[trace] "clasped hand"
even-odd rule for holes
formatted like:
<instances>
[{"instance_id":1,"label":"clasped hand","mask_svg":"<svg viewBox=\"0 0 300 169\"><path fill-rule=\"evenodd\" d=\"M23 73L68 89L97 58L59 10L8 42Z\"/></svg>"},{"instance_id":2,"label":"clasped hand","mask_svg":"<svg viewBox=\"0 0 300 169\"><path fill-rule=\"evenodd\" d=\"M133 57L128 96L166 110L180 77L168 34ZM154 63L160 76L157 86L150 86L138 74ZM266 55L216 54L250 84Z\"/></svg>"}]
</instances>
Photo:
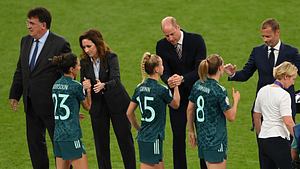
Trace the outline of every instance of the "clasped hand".
<instances>
[{"instance_id":1,"label":"clasped hand","mask_svg":"<svg viewBox=\"0 0 300 169\"><path fill-rule=\"evenodd\" d=\"M167 81L170 88L173 88L177 86L181 85L182 81L182 76L181 76L177 74L172 75L174 76L169 77L168 81Z\"/></svg>"},{"instance_id":2,"label":"clasped hand","mask_svg":"<svg viewBox=\"0 0 300 169\"><path fill-rule=\"evenodd\" d=\"M93 89L95 93L97 93L104 89L105 87L105 83L103 83L99 80L97 78L96 82L98 82L94 85Z\"/></svg>"}]
</instances>

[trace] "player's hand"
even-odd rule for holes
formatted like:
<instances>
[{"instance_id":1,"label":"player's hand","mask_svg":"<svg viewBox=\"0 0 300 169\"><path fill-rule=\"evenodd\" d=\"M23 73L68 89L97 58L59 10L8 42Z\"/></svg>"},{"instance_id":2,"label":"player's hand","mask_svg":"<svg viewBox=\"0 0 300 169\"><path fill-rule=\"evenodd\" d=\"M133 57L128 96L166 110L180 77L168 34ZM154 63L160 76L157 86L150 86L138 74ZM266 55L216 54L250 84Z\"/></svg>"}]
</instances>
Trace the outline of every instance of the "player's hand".
<instances>
[{"instance_id":1,"label":"player's hand","mask_svg":"<svg viewBox=\"0 0 300 169\"><path fill-rule=\"evenodd\" d=\"M79 119L80 121L84 119L85 117L86 116L82 113L79 113Z\"/></svg>"},{"instance_id":2,"label":"player's hand","mask_svg":"<svg viewBox=\"0 0 300 169\"><path fill-rule=\"evenodd\" d=\"M175 88L173 87L177 86L181 85L183 77L177 74L175 74L168 79L168 84L170 88Z\"/></svg>"},{"instance_id":3,"label":"player's hand","mask_svg":"<svg viewBox=\"0 0 300 169\"><path fill-rule=\"evenodd\" d=\"M190 144L193 148L197 146L195 133L193 132L188 132L189 138L189 142Z\"/></svg>"},{"instance_id":4,"label":"player's hand","mask_svg":"<svg viewBox=\"0 0 300 169\"><path fill-rule=\"evenodd\" d=\"M168 81L167 79L168 85L170 88L174 88L176 85L174 81L174 77L173 76L169 77Z\"/></svg>"},{"instance_id":5,"label":"player's hand","mask_svg":"<svg viewBox=\"0 0 300 169\"><path fill-rule=\"evenodd\" d=\"M11 108L13 111L17 111L18 104L19 104L18 100L14 99L10 99L10 102Z\"/></svg>"},{"instance_id":6,"label":"player's hand","mask_svg":"<svg viewBox=\"0 0 300 169\"><path fill-rule=\"evenodd\" d=\"M90 79L86 79L84 76L84 81L82 83L84 90L87 90L91 88L91 84Z\"/></svg>"},{"instance_id":7,"label":"player's hand","mask_svg":"<svg viewBox=\"0 0 300 169\"><path fill-rule=\"evenodd\" d=\"M240 99L240 95L239 91L238 91L233 88L232 89L232 95L234 102L238 102Z\"/></svg>"}]
</instances>

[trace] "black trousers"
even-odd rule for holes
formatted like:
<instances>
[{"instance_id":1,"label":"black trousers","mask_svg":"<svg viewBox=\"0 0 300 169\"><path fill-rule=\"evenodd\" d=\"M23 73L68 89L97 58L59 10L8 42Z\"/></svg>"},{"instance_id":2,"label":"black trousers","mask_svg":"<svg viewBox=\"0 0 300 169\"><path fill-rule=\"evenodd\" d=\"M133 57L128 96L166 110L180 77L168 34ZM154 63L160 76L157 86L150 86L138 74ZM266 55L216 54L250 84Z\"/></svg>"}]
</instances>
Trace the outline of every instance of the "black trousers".
<instances>
[{"instance_id":1,"label":"black trousers","mask_svg":"<svg viewBox=\"0 0 300 169\"><path fill-rule=\"evenodd\" d=\"M260 157L260 163L261 169L273 169L277 168L284 169L290 169L292 168L291 161L292 163L291 154L291 150L290 141L286 139L284 139L280 137L272 137L270 138L258 138L259 149Z\"/></svg>"},{"instance_id":2,"label":"black trousers","mask_svg":"<svg viewBox=\"0 0 300 169\"><path fill-rule=\"evenodd\" d=\"M173 163L174 169L187 169L186 150L186 132L187 116L186 114L187 104L182 104L182 101L180 107L180 108L176 110L171 108L170 109L170 119L173 136ZM207 169L206 164L204 159L200 159L200 165L201 169Z\"/></svg>"},{"instance_id":3,"label":"black trousers","mask_svg":"<svg viewBox=\"0 0 300 169\"><path fill-rule=\"evenodd\" d=\"M46 129L47 129L50 136L52 142L53 142L54 128L54 112L53 114L51 110L50 114L44 115L39 114L42 113L35 110L30 98L28 98L28 108L26 114L26 127L27 141L31 160L33 168L36 169L49 169L49 161L47 151L46 138L45 140L46 133Z\"/></svg>"},{"instance_id":4,"label":"black trousers","mask_svg":"<svg viewBox=\"0 0 300 169\"><path fill-rule=\"evenodd\" d=\"M110 120L111 120L113 127L118 143L121 153L125 169L136 169L136 163L134 145L132 136L131 131L131 126L129 120L127 119L126 112L119 114L111 114L107 111L103 112L91 113L91 117L92 127L93 131L97 157L98 165L99 169L112 169L110 155Z\"/></svg>"}]
</instances>

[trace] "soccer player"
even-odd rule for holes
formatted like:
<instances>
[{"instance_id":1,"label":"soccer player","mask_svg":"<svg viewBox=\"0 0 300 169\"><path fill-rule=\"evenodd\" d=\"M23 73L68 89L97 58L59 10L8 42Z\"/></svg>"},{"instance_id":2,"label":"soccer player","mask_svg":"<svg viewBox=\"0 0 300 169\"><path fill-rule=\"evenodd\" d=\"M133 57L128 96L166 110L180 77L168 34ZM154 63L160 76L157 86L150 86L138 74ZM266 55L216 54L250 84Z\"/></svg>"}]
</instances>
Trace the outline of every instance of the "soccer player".
<instances>
[{"instance_id":1,"label":"soccer player","mask_svg":"<svg viewBox=\"0 0 300 169\"><path fill-rule=\"evenodd\" d=\"M88 167L87 158L84 146L81 140L82 136L79 120L80 118L79 109L80 111L80 101L85 110L89 110L91 103L91 85L86 82L83 86L75 80L77 74L80 70L80 66L79 61L75 55L71 53L69 53L59 56L55 56L53 59L53 63L58 65L64 75L54 83L52 90L52 95L54 106L55 127L54 136L54 152L56 159L56 165L57 169L68 169L71 163L75 169L87 169ZM86 98L83 91L87 91L87 96Z\"/></svg>"},{"instance_id":2,"label":"soccer player","mask_svg":"<svg viewBox=\"0 0 300 169\"><path fill-rule=\"evenodd\" d=\"M230 121L234 121L236 116L237 108L240 97L240 93L232 88L233 104L232 108L230 105L226 90L223 86L219 84L219 80L224 71L224 63L222 58L218 54L213 54L201 62L198 71L200 79L194 84L189 97L189 102L187 110L188 130L190 144L194 147L198 144L198 154L199 158L203 158L206 162L208 169L225 169L226 167L227 136L226 119ZM194 125L196 126L197 137L195 136Z\"/></svg>"},{"instance_id":3,"label":"soccer player","mask_svg":"<svg viewBox=\"0 0 300 169\"><path fill-rule=\"evenodd\" d=\"M170 90L166 87L158 83L158 81L163 72L164 67L163 66L162 59L157 55L146 52L143 56L141 64L141 69L143 77L142 83L138 85L135 91L127 111L127 115L129 120L134 127L138 130L138 134L137 138L139 147L140 160L141 164L141 169L164 169L163 156L163 144L165 127L166 119L166 106L167 104L176 110L179 106L180 100L178 85L174 88L174 96L172 97ZM138 123L134 112L138 105L140 109L141 115L141 127ZM146 78L146 74L150 75Z\"/></svg>"}]
</instances>

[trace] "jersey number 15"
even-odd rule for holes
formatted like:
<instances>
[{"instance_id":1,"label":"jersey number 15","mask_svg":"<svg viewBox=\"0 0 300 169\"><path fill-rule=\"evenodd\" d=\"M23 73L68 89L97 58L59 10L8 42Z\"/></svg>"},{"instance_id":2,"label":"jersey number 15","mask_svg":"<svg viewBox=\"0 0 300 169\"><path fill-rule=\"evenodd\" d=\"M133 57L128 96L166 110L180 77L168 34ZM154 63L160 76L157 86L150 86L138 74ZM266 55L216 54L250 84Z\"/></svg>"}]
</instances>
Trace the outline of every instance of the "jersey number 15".
<instances>
[{"instance_id":1,"label":"jersey number 15","mask_svg":"<svg viewBox=\"0 0 300 169\"><path fill-rule=\"evenodd\" d=\"M145 96L144 99L144 104L141 103L140 97L137 97L137 101L139 102L140 109L143 117L144 112L142 111L145 110L149 110L151 114L152 115L148 118L146 118L142 117L141 120L142 121L150 122L153 121L154 117L155 119L155 111L152 107L147 104L148 101L154 101L154 98L152 97Z\"/></svg>"}]
</instances>

